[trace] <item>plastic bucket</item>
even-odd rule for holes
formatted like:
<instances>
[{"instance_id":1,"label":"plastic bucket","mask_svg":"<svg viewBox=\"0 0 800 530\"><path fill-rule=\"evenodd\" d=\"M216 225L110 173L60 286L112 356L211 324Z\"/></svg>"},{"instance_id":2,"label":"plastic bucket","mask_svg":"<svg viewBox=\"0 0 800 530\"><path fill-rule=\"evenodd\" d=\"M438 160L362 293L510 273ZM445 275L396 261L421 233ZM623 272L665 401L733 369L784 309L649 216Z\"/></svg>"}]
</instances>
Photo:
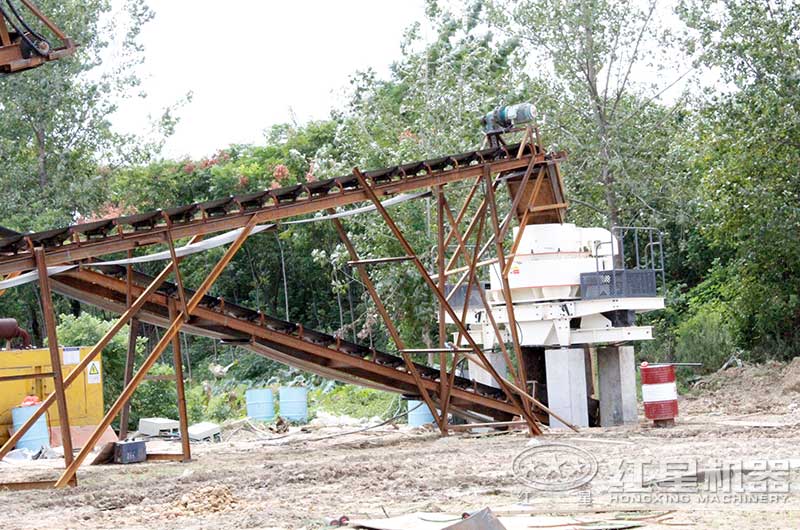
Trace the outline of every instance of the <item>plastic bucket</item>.
<instances>
[{"instance_id":1,"label":"plastic bucket","mask_svg":"<svg viewBox=\"0 0 800 530\"><path fill-rule=\"evenodd\" d=\"M262 421L270 421L274 419L275 413L273 394L271 389L250 389L246 391L246 409L248 417L255 420Z\"/></svg>"},{"instance_id":2,"label":"plastic bucket","mask_svg":"<svg viewBox=\"0 0 800 530\"><path fill-rule=\"evenodd\" d=\"M279 389L280 409L280 415L284 418L292 421L303 422L307 421L308 415L308 389L304 387L282 387Z\"/></svg>"},{"instance_id":3,"label":"plastic bucket","mask_svg":"<svg viewBox=\"0 0 800 530\"><path fill-rule=\"evenodd\" d=\"M42 414L33 425L20 439L16 444L16 448L24 448L34 451L38 451L43 447L50 448L50 434L46 418L46 414ZM24 423L37 411L40 405L36 406L29 406L17 407L12 409L12 419L13 427L15 431L21 428Z\"/></svg>"},{"instance_id":4,"label":"plastic bucket","mask_svg":"<svg viewBox=\"0 0 800 530\"><path fill-rule=\"evenodd\" d=\"M424 401L408 400L408 407L409 412L408 417L408 422L409 426L416 427L435 422L435 420L430 410Z\"/></svg>"}]
</instances>

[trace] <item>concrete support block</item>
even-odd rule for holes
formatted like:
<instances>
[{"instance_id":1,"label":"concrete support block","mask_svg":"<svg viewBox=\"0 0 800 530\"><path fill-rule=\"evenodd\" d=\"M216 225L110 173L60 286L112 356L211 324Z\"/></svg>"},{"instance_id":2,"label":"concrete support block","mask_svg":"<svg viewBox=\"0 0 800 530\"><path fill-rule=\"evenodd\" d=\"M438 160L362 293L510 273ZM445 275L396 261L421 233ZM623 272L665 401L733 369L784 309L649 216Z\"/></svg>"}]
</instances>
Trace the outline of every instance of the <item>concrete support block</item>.
<instances>
[{"instance_id":1,"label":"concrete support block","mask_svg":"<svg viewBox=\"0 0 800 530\"><path fill-rule=\"evenodd\" d=\"M635 423L638 421L637 412L636 371L633 346L620 346L618 347L602 347L597 349L597 358L599 377L599 392L601 427Z\"/></svg>"},{"instance_id":2,"label":"concrete support block","mask_svg":"<svg viewBox=\"0 0 800 530\"><path fill-rule=\"evenodd\" d=\"M548 404L549 408L577 427L588 427L588 412L585 354L584 348L563 348L545 350ZM550 421L551 428L567 428L564 424L551 416Z\"/></svg>"},{"instance_id":3,"label":"concrete support block","mask_svg":"<svg viewBox=\"0 0 800 530\"><path fill-rule=\"evenodd\" d=\"M501 388L499 384L490 374L487 370L470 360L468 362L470 378L480 383L497 388ZM485 352L484 353L490 363L500 376L504 377L508 377L508 369L505 360L505 358L501 352Z\"/></svg>"}]
</instances>

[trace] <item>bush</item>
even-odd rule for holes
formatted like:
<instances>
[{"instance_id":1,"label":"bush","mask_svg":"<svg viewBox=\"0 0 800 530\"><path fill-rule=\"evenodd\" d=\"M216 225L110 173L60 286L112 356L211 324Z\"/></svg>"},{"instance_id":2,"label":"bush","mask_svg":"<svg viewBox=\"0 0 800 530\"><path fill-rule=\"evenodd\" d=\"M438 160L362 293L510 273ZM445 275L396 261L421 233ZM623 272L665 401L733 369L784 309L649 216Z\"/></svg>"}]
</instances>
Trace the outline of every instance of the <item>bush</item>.
<instances>
[{"instance_id":1,"label":"bush","mask_svg":"<svg viewBox=\"0 0 800 530\"><path fill-rule=\"evenodd\" d=\"M208 404L208 398L205 390L202 385L194 385L186 389L186 399L187 413L190 424L200 422L205 419L205 414Z\"/></svg>"},{"instance_id":2,"label":"bush","mask_svg":"<svg viewBox=\"0 0 800 530\"><path fill-rule=\"evenodd\" d=\"M700 307L693 316L679 324L677 331L676 357L679 362L703 362L703 371L711 372L719 369L736 350L729 324L724 316L722 307L718 304L709 304Z\"/></svg>"},{"instance_id":3,"label":"bush","mask_svg":"<svg viewBox=\"0 0 800 530\"><path fill-rule=\"evenodd\" d=\"M178 420L179 416L177 405L177 388L174 380L145 380L139 386L131 398L129 428L137 429L139 418L160 417ZM155 364L147 374L159 376L174 376L174 369L170 366L163 364Z\"/></svg>"},{"instance_id":4,"label":"bush","mask_svg":"<svg viewBox=\"0 0 800 530\"><path fill-rule=\"evenodd\" d=\"M206 417L211 420L217 422L223 422L227 420L242 418L246 415L246 406L245 397L246 385L238 385L223 389L217 394L213 395L208 402L206 413Z\"/></svg>"},{"instance_id":5,"label":"bush","mask_svg":"<svg viewBox=\"0 0 800 530\"><path fill-rule=\"evenodd\" d=\"M128 327L124 326L115 336L102 352L103 391L104 405L106 411L117 398L121 392L124 378L124 370L127 345ZM78 317L68 314L63 314L59 316L60 323L57 327L57 333L60 346L92 346L97 343L114 323L104 320L85 312ZM145 339L140 339L141 343L137 344L137 351L142 351Z\"/></svg>"},{"instance_id":6,"label":"bush","mask_svg":"<svg viewBox=\"0 0 800 530\"><path fill-rule=\"evenodd\" d=\"M312 392L310 398L313 407L317 410L323 410L331 414L340 415L346 415L356 418L370 418L376 416L388 418L396 412L399 396L394 394L348 384L343 384L335 387L331 390L326 392L318 390Z\"/></svg>"}]
</instances>

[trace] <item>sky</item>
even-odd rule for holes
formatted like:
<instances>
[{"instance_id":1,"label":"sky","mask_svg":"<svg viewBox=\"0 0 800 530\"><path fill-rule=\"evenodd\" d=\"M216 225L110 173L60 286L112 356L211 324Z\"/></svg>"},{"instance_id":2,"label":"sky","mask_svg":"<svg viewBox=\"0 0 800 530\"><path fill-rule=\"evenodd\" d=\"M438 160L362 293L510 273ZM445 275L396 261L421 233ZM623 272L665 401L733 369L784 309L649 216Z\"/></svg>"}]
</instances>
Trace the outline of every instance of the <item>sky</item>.
<instances>
[{"instance_id":1,"label":"sky","mask_svg":"<svg viewBox=\"0 0 800 530\"><path fill-rule=\"evenodd\" d=\"M141 40L145 45L145 62L140 69L146 99L125 100L113 119L115 127L124 132L141 132L149 129L149 116L158 117L163 110L192 92L192 100L179 111L181 121L172 137L167 140L164 155L173 159L187 155L198 158L210 155L232 143L259 142L270 125L295 119L300 122L328 117L331 108L342 105L350 74L370 67L385 76L391 63L400 57L400 43L405 29L424 15L424 0L296 0L290 1L264 0L149 0L157 17L144 27Z\"/></svg>"}]
</instances>

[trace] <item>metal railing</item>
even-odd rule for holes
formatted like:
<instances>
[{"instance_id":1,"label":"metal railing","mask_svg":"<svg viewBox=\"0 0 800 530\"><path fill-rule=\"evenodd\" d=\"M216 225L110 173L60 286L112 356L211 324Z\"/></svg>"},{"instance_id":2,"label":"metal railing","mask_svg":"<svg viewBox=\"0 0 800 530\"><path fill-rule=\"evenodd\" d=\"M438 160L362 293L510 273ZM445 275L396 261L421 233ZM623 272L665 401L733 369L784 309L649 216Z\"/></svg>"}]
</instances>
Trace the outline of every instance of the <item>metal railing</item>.
<instances>
[{"instance_id":1,"label":"metal railing","mask_svg":"<svg viewBox=\"0 0 800 530\"><path fill-rule=\"evenodd\" d=\"M617 297L650 297L657 296L659 288L658 279L661 278L661 289L665 284L665 272L662 233L653 227L631 227L624 226L611 228L611 240L599 242L595 245L596 272L581 273L581 298L590 299ZM605 270L606 259L601 260L600 249L606 245L610 247L612 269ZM628 242L628 251L626 254L626 238Z\"/></svg>"}]
</instances>

